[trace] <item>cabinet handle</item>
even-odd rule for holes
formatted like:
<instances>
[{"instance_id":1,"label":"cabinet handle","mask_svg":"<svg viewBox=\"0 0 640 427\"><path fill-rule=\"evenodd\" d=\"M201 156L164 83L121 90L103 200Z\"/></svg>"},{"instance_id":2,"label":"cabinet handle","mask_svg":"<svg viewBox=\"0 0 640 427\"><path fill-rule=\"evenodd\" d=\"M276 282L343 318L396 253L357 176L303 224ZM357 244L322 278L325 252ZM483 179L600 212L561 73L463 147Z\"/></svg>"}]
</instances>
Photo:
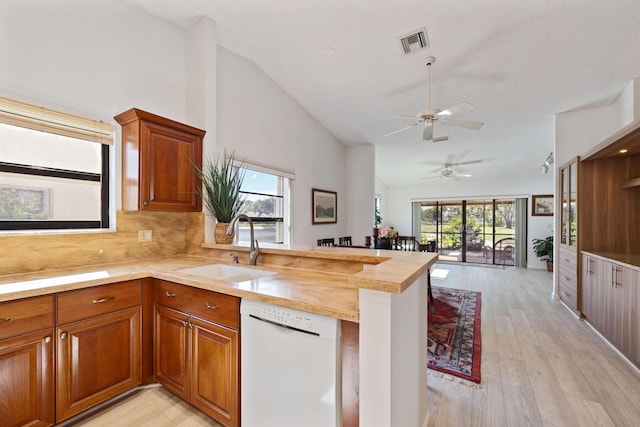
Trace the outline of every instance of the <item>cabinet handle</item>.
<instances>
[{"instance_id":1,"label":"cabinet handle","mask_svg":"<svg viewBox=\"0 0 640 427\"><path fill-rule=\"evenodd\" d=\"M566 297L569 297L569 294L563 291L560 293Z\"/></svg>"},{"instance_id":2,"label":"cabinet handle","mask_svg":"<svg viewBox=\"0 0 640 427\"><path fill-rule=\"evenodd\" d=\"M168 297L176 297L176 293L174 292L165 291L165 296Z\"/></svg>"},{"instance_id":3,"label":"cabinet handle","mask_svg":"<svg viewBox=\"0 0 640 427\"><path fill-rule=\"evenodd\" d=\"M48 336L44 338L44 342L48 344L49 343L51 342L51 338L52 337Z\"/></svg>"},{"instance_id":4,"label":"cabinet handle","mask_svg":"<svg viewBox=\"0 0 640 427\"><path fill-rule=\"evenodd\" d=\"M147 206L148 205L148 201L146 200L143 201L143 206Z\"/></svg>"},{"instance_id":5,"label":"cabinet handle","mask_svg":"<svg viewBox=\"0 0 640 427\"><path fill-rule=\"evenodd\" d=\"M0 323L7 323L11 321L12 319L8 317L7 318L1 319L0 318Z\"/></svg>"},{"instance_id":6,"label":"cabinet handle","mask_svg":"<svg viewBox=\"0 0 640 427\"><path fill-rule=\"evenodd\" d=\"M60 335L60 339L62 340L66 339L68 334L66 332L62 332Z\"/></svg>"},{"instance_id":7,"label":"cabinet handle","mask_svg":"<svg viewBox=\"0 0 640 427\"><path fill-rule=\"evenodd\" d=\"M115 296L111 296L103 298L99 299L96 299L92 300L92 303L95 304L103 303L108 301L116 299L115 298Z\"/></svg>"},{"instance_id":8,"label":"cabinet handle","mask_svg":"<svg viewBox=\"0 0 640 427\"><path fill-rule=\"evenodd\" d=\"M571 261L567 258L563 258L563 261L565 262L569 262Z\"/></svg>"},{"instance_id":9,"label":"cabinet handle","mask_svg":"<svg viewBox=\"0 0 640 427\"><path fill-rule=\"evenodd\" d=\"M566 281L569 281L570 279L570 278L566 276L562 276L562 279Z\"/></svg>"},{"instance_id":10,"label":"cabinet handle","mask_svg":"<svg viewBox=\"0 0 640 427\"><path fill-rule=\"evenodd\" d=\"M205 305L207 309L210 309L215 310L219 309L219 306L217 305L212 305L214 306L211 305L207 302L205 302Z\"/></svg>"},{"instance_id":11,"label":"cabinet handle","mask_svg":"<svg viewBox=\"0 0 640 427\"><path fill-rule=\"evenodd\" d=\"M189 322L188 325L189 329L193 329L193 325L194 327L193 323Z\"/></svg>"},{"instance_id":12,"label":"cabinet handle","mask_svg":"<svg viewBox=\"0 0 640 427\"><path fill-rule=\"evenodd\" d=\"M183 321L181 322L183 327L186 327L187 326L187 322L185 321Z\"/></svg>"}]
</instances>

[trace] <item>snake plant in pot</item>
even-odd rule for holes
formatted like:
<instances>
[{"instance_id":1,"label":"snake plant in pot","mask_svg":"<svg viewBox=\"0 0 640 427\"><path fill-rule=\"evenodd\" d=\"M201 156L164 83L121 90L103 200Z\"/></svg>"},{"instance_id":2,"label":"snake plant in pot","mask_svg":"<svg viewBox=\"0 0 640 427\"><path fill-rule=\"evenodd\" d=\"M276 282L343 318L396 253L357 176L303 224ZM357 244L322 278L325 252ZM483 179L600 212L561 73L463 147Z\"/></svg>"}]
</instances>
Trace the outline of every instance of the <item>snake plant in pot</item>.
<instances>
[{"instance_id":1,"label":"snake plant in pot","mask_svg":"<svg viewBox=\"0 0 640 427\"><path fill-rule=\"evenodd\" d=\"M553 251L554 253L553 234L543 239L536 238L532 240L533 244L533 249L536 256L540 258L547 263L547 270L551 272L553 271Z\"/></svg>"},{"instance_id":2,"label":"snake plant in pot","mask_svg":"<svg viewBox=\"0 0 640 427\"><path fill-rule=\"evenodd\" d=\"M215 242L230 244L233 240L233 235L229 236L226 232L230 222L244 207L245 201L240 191L244 178L244 170L241 165L234 166L235 157L233 152L229 155L225 152L214 160L206 159L202 168L194 166L195 171L202 182L202 188L199 193L201 197L206 211L217 219L215 227Z\"/></svg>"}]
</instances>

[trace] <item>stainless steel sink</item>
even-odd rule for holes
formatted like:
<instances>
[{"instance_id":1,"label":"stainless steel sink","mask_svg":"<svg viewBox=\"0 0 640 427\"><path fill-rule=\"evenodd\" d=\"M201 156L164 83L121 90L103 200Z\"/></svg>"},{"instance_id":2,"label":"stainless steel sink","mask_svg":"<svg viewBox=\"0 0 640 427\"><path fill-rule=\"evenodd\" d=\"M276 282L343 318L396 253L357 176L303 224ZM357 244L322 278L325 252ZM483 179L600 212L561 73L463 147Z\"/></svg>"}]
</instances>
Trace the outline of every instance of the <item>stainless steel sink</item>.
<instances>
[{"instance_id":1,"label":"stainless steel sink","mask_svg":"<svg viewBox=\"0 0 640 427\"><path fill-rule=\"evenodd\" d=\"M239 282L251 280L255 280L266 277L272 276L277 274L278 272L254 268L249 268L225 264L211 264L178 270L177 272L196 275L198 276L231 282Z\"/></svg>"}]
</instances>

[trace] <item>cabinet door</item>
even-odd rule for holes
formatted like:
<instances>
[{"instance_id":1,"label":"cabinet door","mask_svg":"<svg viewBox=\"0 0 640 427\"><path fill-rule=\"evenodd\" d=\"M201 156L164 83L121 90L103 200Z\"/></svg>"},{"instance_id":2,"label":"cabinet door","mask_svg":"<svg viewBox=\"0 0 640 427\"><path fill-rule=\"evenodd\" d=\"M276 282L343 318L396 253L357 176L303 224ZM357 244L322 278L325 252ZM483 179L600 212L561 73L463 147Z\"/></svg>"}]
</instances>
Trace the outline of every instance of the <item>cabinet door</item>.
<instances>
[{"instance_id":1,"label":"cabinet door","mask_svg":"<svg viewBox=\"0 0 640 427\"><path fill-rule=\"evenodd\" d=\"M0 426L50 426L55 422L54 415L54 369L52 328L41 331L0 341Z\"/></svg>"},{"instance_id":2,"label":"cabinet door","mask_svg":"<svg viewBox=\"0 0 640 427\"><path fill-rule=\"evenodd\" d=\"M613 295L612 299L613 305L611 313L612 317L612 334L611 338L616 346L627 356L631 356L633 347L637 345L637 328L635 311L636 309L635 302L637 298L636 275L636 271L621 265L615 263L611 263L611 275L612 285L611 290Z\"/></svg>"},{"instance_id":3,"label":"cabinet door","mask_svg":"<svg viewBox=\"0 0 640 427\"><path fill-rule=\"evenodd\" d=\"M188 331L189 317L184 313L156 304L154 311L154 372L156 380L172 392L184 400L188 400Z\"/></svg>"},{"instance_id":4,"label":"cabinet door","mask_svg":"<svg viewBox=\"0 0 640 427\"><path fill-rule=\"evenodd\" d=\"M56 332L57 340L56 403L57 421L66 419L84 410L119 394L141 383L141 307L136 307L57 327Z\"/></svg>"},{"instance_id":5,"label":"cabinet door","mask_svg":"<svg viewBox=\"0 0 640 427\"><path fill-rule=\"evenodd\" d=\"M198 318L193 317L191 322L193 326L192 333L192 369L191 402L194 406L201 410L225 426L239 426L239 408L238 363L239 359L238 348L238 332Z\"/></svg>"},{"instance_id":6,"label":"cabinet door","mask_svg":"<svg viewBox=\"0 0 640 427\"><path fill-rule=\"evenodd\" d=\"M602 261L598 258L593 257L585 254L583 255L582 270L582 312L589 323L597 329L601 329L604 308L602 302Z\"/></svg>"},{"instance_id":7,"label":"cabinet door","mask_svg":"<svg viewBox=\"0 0 640 427\"><path fill-rule=\"evenodd\" d=\"M143 120L140 127L141 136L140 147L141 151L140 166L140 210L176 211L201 211L201 203L196 190L200 184L198 178L193 169L193 164L201 164L202 150L202 137L166 126Z\"/></svg>"}]
</instances>

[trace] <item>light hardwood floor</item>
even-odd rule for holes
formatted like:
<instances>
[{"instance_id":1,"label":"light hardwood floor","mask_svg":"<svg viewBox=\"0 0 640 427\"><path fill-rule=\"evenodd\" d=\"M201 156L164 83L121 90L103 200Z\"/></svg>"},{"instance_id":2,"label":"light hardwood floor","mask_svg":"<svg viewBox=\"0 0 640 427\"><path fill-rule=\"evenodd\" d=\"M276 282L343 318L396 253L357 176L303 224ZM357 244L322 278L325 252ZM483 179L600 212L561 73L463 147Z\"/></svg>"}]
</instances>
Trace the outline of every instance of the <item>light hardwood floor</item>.
<instances>
[{"instance_id":1,"label":"light hardwood floor","mask_svg":"<svg viewBox=\"0 0 640 427\"><path fill-rule=\"evenodd\" d=\"M175 396L165 389L159 386L142 389L129 397L93 416L73 425L85 427L170 427L176 426L183 427L223 427L212 419Z\"/></svg>"},{"instance_id":2,"label":"light hardwood floor","mask_svg":"<svg viewBox=\"0 0 640 427\"><path fill-rule=\"evenodd\" d=\"M434 427L499 426L553 426L559 427L618 426L640 426L640 375L625 362L583 321L578 320L560 303L551 300L552 276L549 272L508 267L504 269L439 264L435 267L449 272L445 280L432 280L432 285L482 291L482 388L471 388L459 383L432 375L428 376L428 392L430 412L429 425Z\"/></svg>"},{"instance_id":3,"label":"light hardwood floor","mask_svg":"<svg viewBox=\"0 0 640 427\"><path fill-rule=\"evenodd\" d=\"M439 264L434 267L448 272L444 280L434 279L432 285L482 291L482 388L474 388L433 375L428 376L428 390L430 413L428 426L439 427L495 426L500 427L543 426L547 427L640 426L640 376L591 330L585 322L577 319L559 303L551 300L551 272L510 267L496 268ZM213 421L161 388L151 388L141 392L78 425L87 427L110 426L218 426Z\"/></svg>"}]
</instances>

